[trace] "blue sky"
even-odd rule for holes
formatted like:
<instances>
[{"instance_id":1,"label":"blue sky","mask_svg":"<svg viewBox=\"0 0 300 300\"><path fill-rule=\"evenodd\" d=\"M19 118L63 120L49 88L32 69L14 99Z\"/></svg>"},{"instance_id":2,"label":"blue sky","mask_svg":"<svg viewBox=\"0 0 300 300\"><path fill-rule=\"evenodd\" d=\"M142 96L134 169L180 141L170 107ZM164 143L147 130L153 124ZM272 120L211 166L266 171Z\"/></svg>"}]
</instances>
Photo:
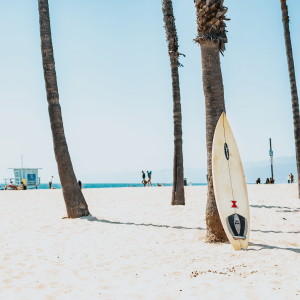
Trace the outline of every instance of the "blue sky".
<instances>
[{"instance_id":1,"label":"blue sky","mask_svg":"<svg viewBox=\"0 0 300 300\"><path fill-rule=\"evenodd\" d=\"M67 141L77 177L88 174L124 171L137 171L143 169L171 169L173 157L173 128L171 74L160 0L155 1L49 0L52 32L59 92ZM291 99L280 6L280 0L257 0L249 1L224 0L228 9L228 42L225 56L221 58L227 115L236 138L243 162L268 160L269 137L272 138L275 157L295 155ZM20 165L20 156L24 154L24 164L28 167L42 167L42 181L46 182L51 174L58 183L57 167L54 157L40 50L39 26L37 0L2 0L0 4L0 34L1 38L0 79L1 119L2 141L0 149L0 179L11 176L13 171L5 169ZM205 125L205 113L200 48L193 41L196 35L195 9L193 1L173 0L181 53L187 56L180 59L185 68L180 68L180 82L182 102L184 167L189 168L203 168L206 164ZM300 41L297 37L300 27L298 15L300 4L299 0L288 0L291 21L290 25L297 79L300 71Z\"/></svg>"}]
</instances>

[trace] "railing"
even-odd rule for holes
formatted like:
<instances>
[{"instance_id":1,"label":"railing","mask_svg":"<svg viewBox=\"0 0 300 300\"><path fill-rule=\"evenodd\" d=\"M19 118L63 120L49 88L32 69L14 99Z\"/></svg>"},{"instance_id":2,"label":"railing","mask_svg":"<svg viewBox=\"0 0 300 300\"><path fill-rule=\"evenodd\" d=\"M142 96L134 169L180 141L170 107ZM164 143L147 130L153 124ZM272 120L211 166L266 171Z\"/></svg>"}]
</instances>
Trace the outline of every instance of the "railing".
<instances>
[{"instance_id":1,"label":"railing","mask_svg":"<svg viewBox=\"0 0 300 300\"><path fill-rule=\"evenodd\" d=\"M12 181L13 185L20 186L22 185L22 182L23 178L21 177L15 177L13 178L8 178L4 179L5 183L5 185L10 185L10 181L11 183ZM27 184L27 183L26 181L26 186L36 186L40 185L40 177L38 177L36 183L37 184Z\"/></svg>"}]
</instances>

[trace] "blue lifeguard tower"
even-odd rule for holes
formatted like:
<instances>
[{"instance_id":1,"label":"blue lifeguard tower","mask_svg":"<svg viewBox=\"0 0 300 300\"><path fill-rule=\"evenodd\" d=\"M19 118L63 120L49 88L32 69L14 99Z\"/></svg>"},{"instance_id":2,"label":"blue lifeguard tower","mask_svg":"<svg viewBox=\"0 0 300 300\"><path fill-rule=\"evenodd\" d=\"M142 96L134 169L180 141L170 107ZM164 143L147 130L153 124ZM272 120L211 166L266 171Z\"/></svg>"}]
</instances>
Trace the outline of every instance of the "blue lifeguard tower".
<instances>
[{"instance_id":1,"label":"blue lifeguard tower","mask_svg":"<svg viewBox=\"0 0 300 300\"><path fill-rule=\"evenodd\" d=\"M37 189L40 184L40 177L38 177L38 170L43 168L23 168L23 156L22 159L22 167L20 168L7 168L14 170L14 178L8 178L4 179L5 183L5 185L9 185L11 181L13 184L17 186L21 186L23 181L27 188L35 188Z\"/></svg>"}]
</instances>

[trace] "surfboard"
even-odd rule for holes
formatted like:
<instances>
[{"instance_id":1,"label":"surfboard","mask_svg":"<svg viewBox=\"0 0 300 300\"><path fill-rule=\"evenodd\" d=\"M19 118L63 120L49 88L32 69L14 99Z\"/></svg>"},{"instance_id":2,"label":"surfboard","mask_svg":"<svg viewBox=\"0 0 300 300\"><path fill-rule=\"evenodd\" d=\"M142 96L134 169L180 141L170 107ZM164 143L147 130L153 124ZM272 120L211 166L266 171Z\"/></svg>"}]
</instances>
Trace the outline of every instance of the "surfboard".
<instances>
[{"instance_id":1,"label":"surfboard","mask_svg":"<svg viewBox=\"0 0 300 300\"><path fill-rule=\"evenodd\" d=\"M214 135L212 154L212 170L215 196L218 210L223 227L230 242L235 250L246 250L248 246L250 231L250 218L248 196L244 172L237 145L235 141L234 137L224 111L217 124Z\"/></svg>"}]
</instances>

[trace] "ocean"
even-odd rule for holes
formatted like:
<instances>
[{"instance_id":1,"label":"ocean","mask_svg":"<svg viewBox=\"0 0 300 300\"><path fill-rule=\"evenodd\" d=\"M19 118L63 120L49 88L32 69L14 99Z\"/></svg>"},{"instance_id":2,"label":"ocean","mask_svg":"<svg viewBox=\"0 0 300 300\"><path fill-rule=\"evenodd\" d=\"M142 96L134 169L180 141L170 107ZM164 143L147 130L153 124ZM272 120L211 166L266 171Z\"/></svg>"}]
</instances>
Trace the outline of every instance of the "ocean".
<instances>
[{"instance_id":1,"label":"ocean","mask_svg":"<svg viewBox=\"0 0 300 300\"><path fill-rule=\"evenodd\" d=\"M83 183L83 188L115 188L134 187L142 187L144 186L140 183ZM45 184L40 184L38 187L38 189L49 189L49 184L47 183ZM51 186L57 189L61 189L61 185L55 183ZM193 186L208 185L205 183L192 183ZM172 186L172 184L170 183L166 183L163 185L168 186ZM4 188L4 184L0 184L0 189ZM158 185L155 183L153 183L154 188L156 186Z\"/></svg>"}]
</instances>

